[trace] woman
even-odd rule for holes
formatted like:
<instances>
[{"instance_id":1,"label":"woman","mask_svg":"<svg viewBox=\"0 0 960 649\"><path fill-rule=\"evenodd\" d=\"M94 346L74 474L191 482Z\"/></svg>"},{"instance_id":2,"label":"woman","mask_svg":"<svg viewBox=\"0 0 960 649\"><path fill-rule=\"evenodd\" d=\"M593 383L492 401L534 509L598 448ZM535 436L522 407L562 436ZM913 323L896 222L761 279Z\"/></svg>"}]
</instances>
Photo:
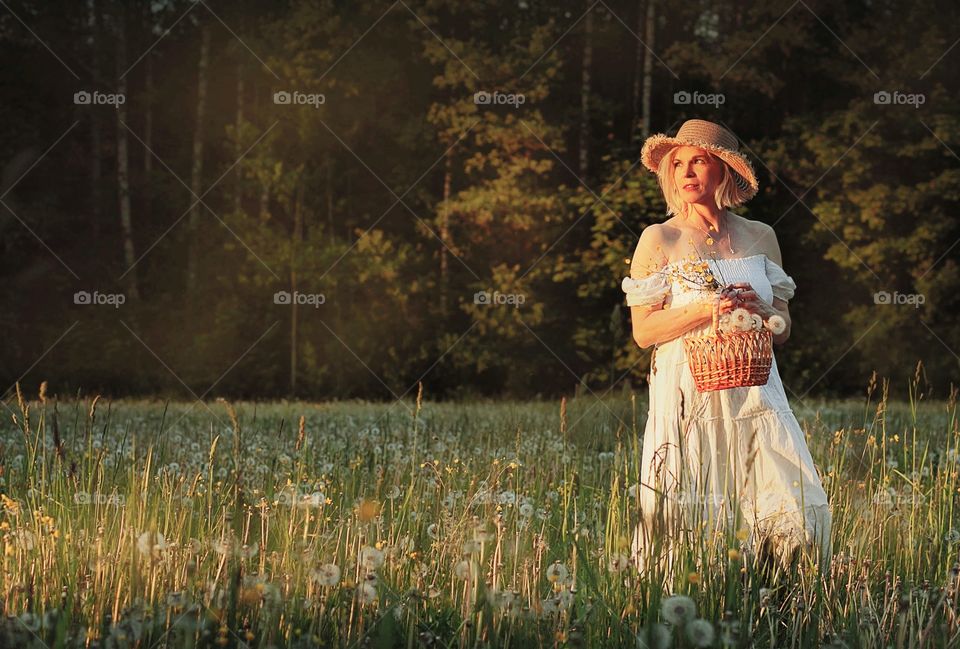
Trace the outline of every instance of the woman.
<instances>
[{"instance_id":1,"label":"woman","mask_svg":"<svg viewBox=\"0 0 960 649\"><path fill-rule=\"evenodd\" d=\"M710 533L736 532L748 553L772 554L787 568L800 549L825 566L831 554L831 514L826 496L799 425L787 401L774 358L766 385L698 393L684 355L683 338L710 330L715 302L722 314L741 307L767 321L778 314L786 325L772 340L781 346L790 336L789 301L797 284L784 271L778 242L771 226L741 217L726 208L743 204L757 193L758 183L750 163L737 149L737 139L725 128L705 120L688 120L673 138L658 133L645 142L640 157L646 168L656 173L672 218L644 229L633 257L630 276L621 283L631 309L633 338L642 349L654 345L650 376L650 402L643 443L639 493L640 521L633 536L632 557L641 571L658 562L671 574L676 558L672 548L678 535L690 534L689 544ZM720 292L690 285L689 276L676 276L690 258L705 261L711 276L723 281Z\"/></svg>"}]
</instances>

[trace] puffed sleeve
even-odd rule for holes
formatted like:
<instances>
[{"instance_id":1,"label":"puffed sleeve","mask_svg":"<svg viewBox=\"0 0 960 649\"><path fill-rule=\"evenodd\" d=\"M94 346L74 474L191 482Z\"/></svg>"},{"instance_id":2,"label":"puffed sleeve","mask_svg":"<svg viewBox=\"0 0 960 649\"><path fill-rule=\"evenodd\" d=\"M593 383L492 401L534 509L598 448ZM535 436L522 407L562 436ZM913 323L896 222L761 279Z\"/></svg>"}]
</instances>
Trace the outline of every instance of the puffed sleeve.
<instances>
[{"instance_id":1,"label":"puffed sleeve","mask_svg":"<svg viewBox=\"0 0 960 649\"><path fill-rule=\"evenodd\" d=\"M796 283L779 265L768 257L766 257L766 273L772 288L774 297L787 301L794 296L796 288Z\"/></svg>"},{"instance_id":2,"label":"puffed sleeve","mask_svg":"<svg viewBox=\"0 0 960 649\"><path fill-rule=\"evenodd\" d=\"M670 291L670 285L665 275L656 271L645 278L637 279L628 276L623 278L621 286L626 296L628 306L647 306L660 304Z\"/></svg>"}]
</instances>

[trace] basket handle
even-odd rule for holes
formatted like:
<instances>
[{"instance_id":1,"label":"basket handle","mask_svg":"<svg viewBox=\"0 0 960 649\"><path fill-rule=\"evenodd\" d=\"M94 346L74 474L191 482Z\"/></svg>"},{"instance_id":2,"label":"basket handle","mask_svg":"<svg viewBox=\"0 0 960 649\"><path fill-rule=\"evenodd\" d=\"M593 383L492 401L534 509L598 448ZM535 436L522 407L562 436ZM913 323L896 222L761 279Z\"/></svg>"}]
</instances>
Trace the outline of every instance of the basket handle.
<instances>
[{"instance_id":1,"label":"basket handle","mask_svg":"<svg viewBox=\"0 0 960 649\"><path fill-rule=\"evenodd\" d=\"M720 302L719 297L713 301L712 318L712 334L715 335L717 334L719 326L719 306Z\"/></svg>"}]
</instances>

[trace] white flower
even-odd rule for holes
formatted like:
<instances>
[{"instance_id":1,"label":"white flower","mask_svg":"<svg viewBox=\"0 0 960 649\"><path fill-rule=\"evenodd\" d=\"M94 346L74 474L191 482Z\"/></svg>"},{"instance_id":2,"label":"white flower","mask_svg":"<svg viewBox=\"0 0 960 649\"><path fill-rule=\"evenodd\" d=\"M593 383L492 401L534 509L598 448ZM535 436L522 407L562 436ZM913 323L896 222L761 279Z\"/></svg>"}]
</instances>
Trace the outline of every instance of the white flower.
<instances>
[{"instance_id":1,"label":"white flower","mask_svg":"<svg viewBox=\"0 0 960 649\"><path fill-rule=\"evenodd\" d=\"M330 563L321 566L316 570L311 575L314 580L322 586L334 586L339 582L341 575L341 570L337 565Z\"/></svg>"},{"instance_id":2,"label":"white flower","mask_svg":"<svg viewBox=\"0 0 960 649\"><path fill-rule=\"evenodd\" d=\"M752 324L752 328L756 330L761 330L763 327L763 319L759 314L753 313L751 315Z\"/></svg>"},{"instance_id":3,"label":"white flower","mask_svg":"<svg viewBox=\"0 0 960 649\"><path fill-rule=\"evenodd\" d=\"M228 555L231 551L233 546L233 542L230 538L224 537L225 538L210 540L211 548L218 554L222 556Z\"/></svg>"},{"instance_id":4,"label":"white flower","mask_svg":"<svg viewBox=\"0 0 960 649\"><path fill-rule=\"evenodd\" d=\"M370 570L374 570L380 567L384 561L384 553L376 548L369 546L365 546L361 551L360 562L364 567Z\"/></svg>"},{"instance_id":5,"label":"white flower","mask_svg":"<svg viewBox=\"0 0 960 649\"><path fill-rule=\"evenodd\" d=\"M535 509L533 505L529 502L525 502L519 507L518 511L521 517L526 518L530 518L535 513Z\"/></svg>"},{"instance_id":6,"label":"white flower","mask_svg":"<svg viewBox=\"0 0 960 649\"><path fill-rule=\"evenodd\" d=\"M740 307L733 310L730 315L731 321L736 331L748 331L752 326L752 321L750 312L747 309Z\"/></svg>"},{"instance_id":7,"label":"white flower","mask_svg":"<svg viewBox=\"0 0 960 649\"><path fill-rule=\"evenodd\" d=\"M609 568L611 572L621 572L629 567L630 563L628 557L622 554L617 554L612 556L609 562Z\"/></svg>"},{"instance_id":8,"label":"white flower","mask_svg":"<svg viewBox=\"0 0 960 649\"><path fill-rule=\"evenodd\" d=\"M473 570L470 562L466 560L460 560L454 567L454 573L459 579L466 580L471 578Z\"/></svg>"},{"instance_id":9,"label":"white flower","mask_svg":"<svg viewBox=\"0 0 960 649\"><path fill-rule=\"evenodd\" d=\"M427 533L429 537L435 540L439 539L439 527L437 523L431 523L427 528Z\"/></svg>"},{"instance_id":10,"label":"white flower","mask_svg":"<svg viewBox=\"0 0 960 649\"><path fill-rule=\"evenodd\" d=\"M705 619L699 618L690 622L686 627L687 638L697 647L707 647L712 644L715 636L715 633L712 624Z\"/></svg>"},{"instance_id":11,"label":"white flower","mask_svg":"<svg viewBox=\"0 0 960 649\"><path fill-rule=\"evenodd\" d=\"M245 544L238 548L237 553L238 557L247 559L252 558L259 553L259 546L256 542L250 545Z\"/></svg>"},{"instance_id":12,"label":"white flower","mask_svg":"<svg viewBox=\"0 0 960 649\"><path fill-rule=\"evenodd\" d=\"M156 557L169 547L165 540L164 536L158 532L144 532L138 536L137 543L137 550L143 555L149 557Z\"/></svg>"},{"instance_id":13,"label":"white flower","mask_svg":"<svg viewBox=\"0 0 960 649\"><path fill-rule=\"evenodd\" d=\"M761 606L767 606L771 601L774 593L772 589L766 588L759 588L759 594L760 600L759 602Z\"/></svg>"},{"instance_id":14,"label":"white flower","mask_svg":"<svg viewBox=\"0 0 960 649\"><path fill-rule=\"evenodd\" d=\"M723 333L732 333L735 329L734 325L730 316L730 313L725 313L720 316L718 323L718 329Z\"/></svg>"},{"instance_id":15,"label":"white flower","mask_svg":"<svg viewBox=\"0 0 960 649\"><path fill-rule=\"evenodd\" d=\"M485 525L481 524L474 528L474 539L482 543L491 541L495 538L495 534L487 529Z\"/></svg>"},{"instance_id":16,"label":"white flower","mask_svg":"<svg viewBox=\"0 0 960 649\"><path fill-rule=\"evenodd\" d=\"M505 609L510 607L517 599L518 595L512 591L508 590L492 589L488 591L488 601L495 607L499 609Z\"/></svg>"},{"instance_id":17,"label":"white flower","mask_svg":"<svg viewBox=\"0 0 960 649\"><path fill-rule=\"evenodd\" d=\"M22 528L14 531L11 535L13 539L15 546L20 549L27 551L32 550L35 546L35 535L30 531Z\"/></svg>"},{"instance_id":18,"label":"white flower","mask_svg":"<svg viewBox=\"0 0 960 649\"><path fill-rule=\"evenodd\" d=\"M565 581L569 573L566 567L558 560L547 568L546 573L547 579L551 582L561 582Z\"/></svg>"},{"instance_id":19,"label":"white flower","mask_svg":"<svg viewBox=\"0 0 960 649\"><path fill-rule=\"evenodd\" d=\"M357 586L356 592L359 600L364 604L369 604L374 602L377 597L377 591L374 585L364 582Z\"/></svg>"},{"instance_id":20,"label":"white flower","mask_svg":"<svg viewBox=\"0 0 960 649\"><path fill-rule=\"evenodd\" d=\"M645 627L641 628L637 636L637 645L638 649L666 649L671 643L671 631L664 625L659 623L655 623L649 628Z\"/></svg>"},{"instance_id":21,"label":"white flower","mask_svg":"<svg viewBox=\"0 0 960 649\"><path fill-rule=\"evenodd\" d=\"M766 322L766 326L770 329L773 334L778 335L784 332L786 328L786 322L782 316L775 314L770 317Z\"/></svg>"},{"instance_id":22,"label":"white flower","mask_svg":"<svg viewBox=\"0 0 960 649\"><path fill-rule=\"evenodd\" d=\"M556 599L558 610L566 610L570 608L574 600L574 594L569 590L566 589L557 594Z\"/></svg>"},{"instance_id":23,"label":"white flower","mask_svg":"<svg viewBox=\"0 0 960 649\"><path fill-rule=\"evenodd\" d=\"M167 594L166 603L168 607L181 607L186 605L188 601L188 597L184 591L174 591Z\"/></svg>"},{"instance_id":24,"label":"white flower","mask_svg":"<svg viewBox=\"0 0 960 649\"><path fill-rule=\"evenodd\" d=\"M664 600L662 604L661 611L664 618L673 625L679 625L696 618L697 613L695 604L691 598L681 595L673 595Z\"/></svg>"},{"instance_id":25,"label":"white flower","mask_svg":"<svg viewBox=\"0 0 960 649\"><path fill-rule=\"evenodd\" d=\"M36 615L30 612L25 612L19 616L19 622L30 631L35 632L39 630L41 625L41 619Z\"/></svg>"},{"instance_id":26,"label":"white flower","mask_svg":"<svg viewBox=\"0 0 960 649\"><path fill-rule=\"evenodd\" d=\"M479 541L473 540L466 540L463 545L463 550L464 554L476 554L480 553L481 549L481 545Z\"/></svg>"}]
</instances>

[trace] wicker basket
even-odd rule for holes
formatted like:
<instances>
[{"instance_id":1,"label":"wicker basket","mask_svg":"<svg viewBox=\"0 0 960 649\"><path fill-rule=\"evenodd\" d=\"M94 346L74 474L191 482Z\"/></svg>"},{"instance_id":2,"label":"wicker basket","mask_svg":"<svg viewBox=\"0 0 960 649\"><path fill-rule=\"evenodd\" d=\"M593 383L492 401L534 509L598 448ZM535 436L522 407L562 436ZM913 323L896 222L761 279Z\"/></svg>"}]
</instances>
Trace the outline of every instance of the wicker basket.
<instances>
[{"instance_id":1,"label":"wicker basket","mask_svg":"<svg viewBox=\"0 0 960 649\"><path fill-rule=\"evenodd\" d=\"M738 387L765 385L768 380L772 362L772 332L765 326L758 330L723 332L719 329L719 302L715 302L713 310L712 331L702 335L684 338L686 358L698 392L706 392Z\"/></svg>"}]
</instances>

